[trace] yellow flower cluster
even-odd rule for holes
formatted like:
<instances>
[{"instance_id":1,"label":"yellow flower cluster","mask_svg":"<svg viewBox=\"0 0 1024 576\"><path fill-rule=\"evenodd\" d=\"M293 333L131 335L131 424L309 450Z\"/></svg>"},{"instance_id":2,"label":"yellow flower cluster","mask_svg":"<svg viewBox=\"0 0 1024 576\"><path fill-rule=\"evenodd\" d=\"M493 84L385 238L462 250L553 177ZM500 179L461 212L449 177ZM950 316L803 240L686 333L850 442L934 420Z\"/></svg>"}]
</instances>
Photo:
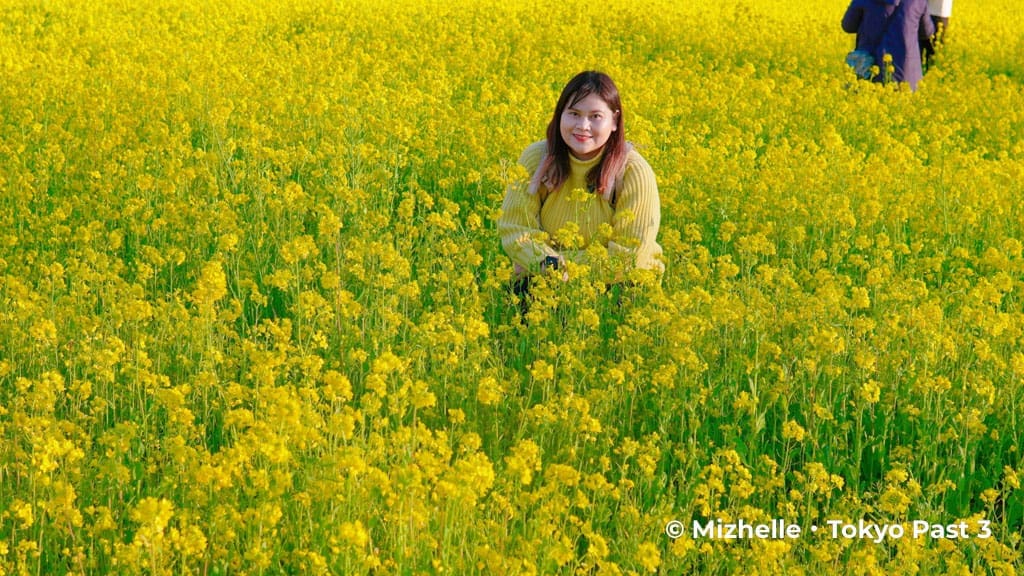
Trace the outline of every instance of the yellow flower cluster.
<instances>
[{"instance_id":1,"label":"yellow flower cluster","mask_svg":"<svg viewBox=\"0 0 1024 576\"><path fill-rule=\"evenodd\" d=\"M842 61L853 40L838 28L845 1L797 4L759 0L737 3L611 0L592 12L570 3L479 0L356 2L350 0L0 1L0 574L449 574L1016 573L1024 571L1021 407L1024 403L1024 101L1024 16L1012 0L958 2L945 43L917 91L857 81ZM583 68L606 70L621 88L627 136L658 175L666 272L607 287L598 272L616 261L597 245L565 280L535 277L525 319L506 287L513 271L494 230L505 189L528 177L514 159L542 134L563 83ZM781 539L746 542L664 535L666 521L769 522L780 517L791 523L966 524L971 539ZM554 234L571 244L579 232L570 226Z\"/></svg>"}]
</instances>

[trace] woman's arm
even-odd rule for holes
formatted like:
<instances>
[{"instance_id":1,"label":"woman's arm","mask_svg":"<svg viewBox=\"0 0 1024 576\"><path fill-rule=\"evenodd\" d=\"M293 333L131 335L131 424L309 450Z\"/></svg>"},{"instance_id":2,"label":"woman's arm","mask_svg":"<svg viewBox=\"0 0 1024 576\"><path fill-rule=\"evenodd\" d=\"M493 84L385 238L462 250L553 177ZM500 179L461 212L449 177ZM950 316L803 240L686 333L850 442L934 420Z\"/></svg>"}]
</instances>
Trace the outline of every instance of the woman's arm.
<instances>
[{"instance_id":1,"label":"woman's arm","mask_svg":"<svg viewBox=\"0 0 1024 576\"><path fill-rule=\"evenodd\" d=\"M502 214L498 221L498 230L503 248L512 261L527 272L534 273L539 271L541 262L548 256L560 257L558 253L547 242L547 235L540 227L540 200L537 194L527 194L525 182L521 185L515 184L509 185L502 207Z\"/></svg>"},{"instance_id":2,"label":"woman's arm","mask_svg":"<svg viewBox=\"0 0 1024 576\"><path fill-rule=\"evenodd\" d=\"M548 244L547 234L543 231L540 221L541 202L539 193L529 194L527 182L514 182L508 186L502 206L502 213L497 223L498 231L504 250L516 266L518 272L536 273L540 271L540 266L546 257L551 256L561 258L558 252ZM527 147L518 161L531 175L537 169L546 146L543 141Z\"/></svg>"},{"instance_id":3,"label":"woman's arm","mask_svg":"<svg viewBox=\"0 0 1024 576\"><path fill-rule=\"evenodd\" d=\"M608 245L609 255L614 259L625 259L628 265L643 269L664 270L664 265L660 259L662 251L656 240L660 225L660 200L655 175L648 163L634 151L623 177L621 190L617 193L613 223L613 236Z\"/></svg>"}]
</instances>

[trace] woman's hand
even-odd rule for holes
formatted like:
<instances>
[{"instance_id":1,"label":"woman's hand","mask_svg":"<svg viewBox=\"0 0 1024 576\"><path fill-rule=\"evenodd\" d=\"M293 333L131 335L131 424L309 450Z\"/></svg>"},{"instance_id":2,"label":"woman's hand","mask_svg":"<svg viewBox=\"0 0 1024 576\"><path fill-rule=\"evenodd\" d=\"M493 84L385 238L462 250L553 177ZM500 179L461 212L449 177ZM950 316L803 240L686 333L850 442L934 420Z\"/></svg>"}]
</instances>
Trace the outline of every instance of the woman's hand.
<instances>
[{"instance_id":1,"label":"woman's hand","mask_svg":"<svg viewBox=\"0 0 1024 576\"><path fill-rule=\"evenodd\" d=\"M569 277L567 268L563 259L559 256L547 256L541 264L541 273L556 273L560 271L562 272L558 275L563 282L568 281Z\"/></svg>"},{"instance_id":2,"label":"woman's hand","mask_svg":"<svg viewBox=\"0 0 1024 576\"><path fill-rule=\"evenodd\" d=\"M556 272L560 270L561 274L557 276L566 283L569 279L568 271L564 264L564 262L561 258L549 257L554 261L550 265L546 259L541 265L541 273ZM520 277L528 275L528 269L517 263L513 263L513 272L515 277Z\"/></svg>"}]
</instances>

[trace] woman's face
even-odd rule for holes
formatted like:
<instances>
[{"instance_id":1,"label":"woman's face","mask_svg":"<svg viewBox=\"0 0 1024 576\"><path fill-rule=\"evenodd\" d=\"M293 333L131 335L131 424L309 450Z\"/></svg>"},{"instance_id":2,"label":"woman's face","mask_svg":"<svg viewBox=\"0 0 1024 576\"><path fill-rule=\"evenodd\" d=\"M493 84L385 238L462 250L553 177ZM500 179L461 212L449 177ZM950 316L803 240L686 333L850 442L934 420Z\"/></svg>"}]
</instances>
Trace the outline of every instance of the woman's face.
<instances>
[{"instance_id":1,"label":"woman's face","mask_svg":"<svg viewBox=\"0 0 1024 576\"><path fill-rule=\"evenodd\" d=\"M592 93L566 107L562 112L560 124L561 135L575 157L582 160L589 160L600 154L612 133L617 129L616 114L599 95Z\"/></svg>"}]
</instances>

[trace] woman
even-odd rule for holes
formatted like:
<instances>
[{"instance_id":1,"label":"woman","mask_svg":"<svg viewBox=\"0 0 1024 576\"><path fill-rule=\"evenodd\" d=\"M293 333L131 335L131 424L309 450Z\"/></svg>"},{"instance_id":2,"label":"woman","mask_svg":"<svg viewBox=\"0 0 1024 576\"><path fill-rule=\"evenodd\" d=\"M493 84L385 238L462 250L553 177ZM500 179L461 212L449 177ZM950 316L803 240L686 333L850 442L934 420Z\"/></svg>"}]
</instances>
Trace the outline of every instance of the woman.
<instances>
[{"instance_id":1,"label":"woman","mask_svg":"<svg viewBox=\"0 0 1024 576\"><path fill-rule=\"evenodd\" d=\"M844 15L842 25L844 31L857 34L856 49L870 52L879 66L885 66L884 54L891 56L893 68L892 81L907 82L912 90L916 90L917 86L923 75L921 57L920 42L935 34L934 26L929 15L927 0L853 0ZM875 81L886 80L886 71L882 69Z\"/></svg>"},{"instance_id":2,"label":"woman","mask_svg":"<svg viewBox=\"0 0 1024 576\"><path fill-rule=\"evenodd\" d=\"M623 114L618 90L611 78L603 73L588 70L577 75L562 90L546 132L546 139L526 147L519 160L531 176L529 181L509 186L503 204L498 229L504 250L514 263L516 278L512 288L520 295L527 290L530 275L556 269L562 279L567 280L566 260L581 263L585 260L585 250L596 242L605 247L612 263L622 263L617 269L609 270L609 279L620 280L631 267L660 271L665 269L660 259L662 251L656 240L660 222L660 202L654 173L646 161L625 141Z\"/></svg>"}]
</instances>

